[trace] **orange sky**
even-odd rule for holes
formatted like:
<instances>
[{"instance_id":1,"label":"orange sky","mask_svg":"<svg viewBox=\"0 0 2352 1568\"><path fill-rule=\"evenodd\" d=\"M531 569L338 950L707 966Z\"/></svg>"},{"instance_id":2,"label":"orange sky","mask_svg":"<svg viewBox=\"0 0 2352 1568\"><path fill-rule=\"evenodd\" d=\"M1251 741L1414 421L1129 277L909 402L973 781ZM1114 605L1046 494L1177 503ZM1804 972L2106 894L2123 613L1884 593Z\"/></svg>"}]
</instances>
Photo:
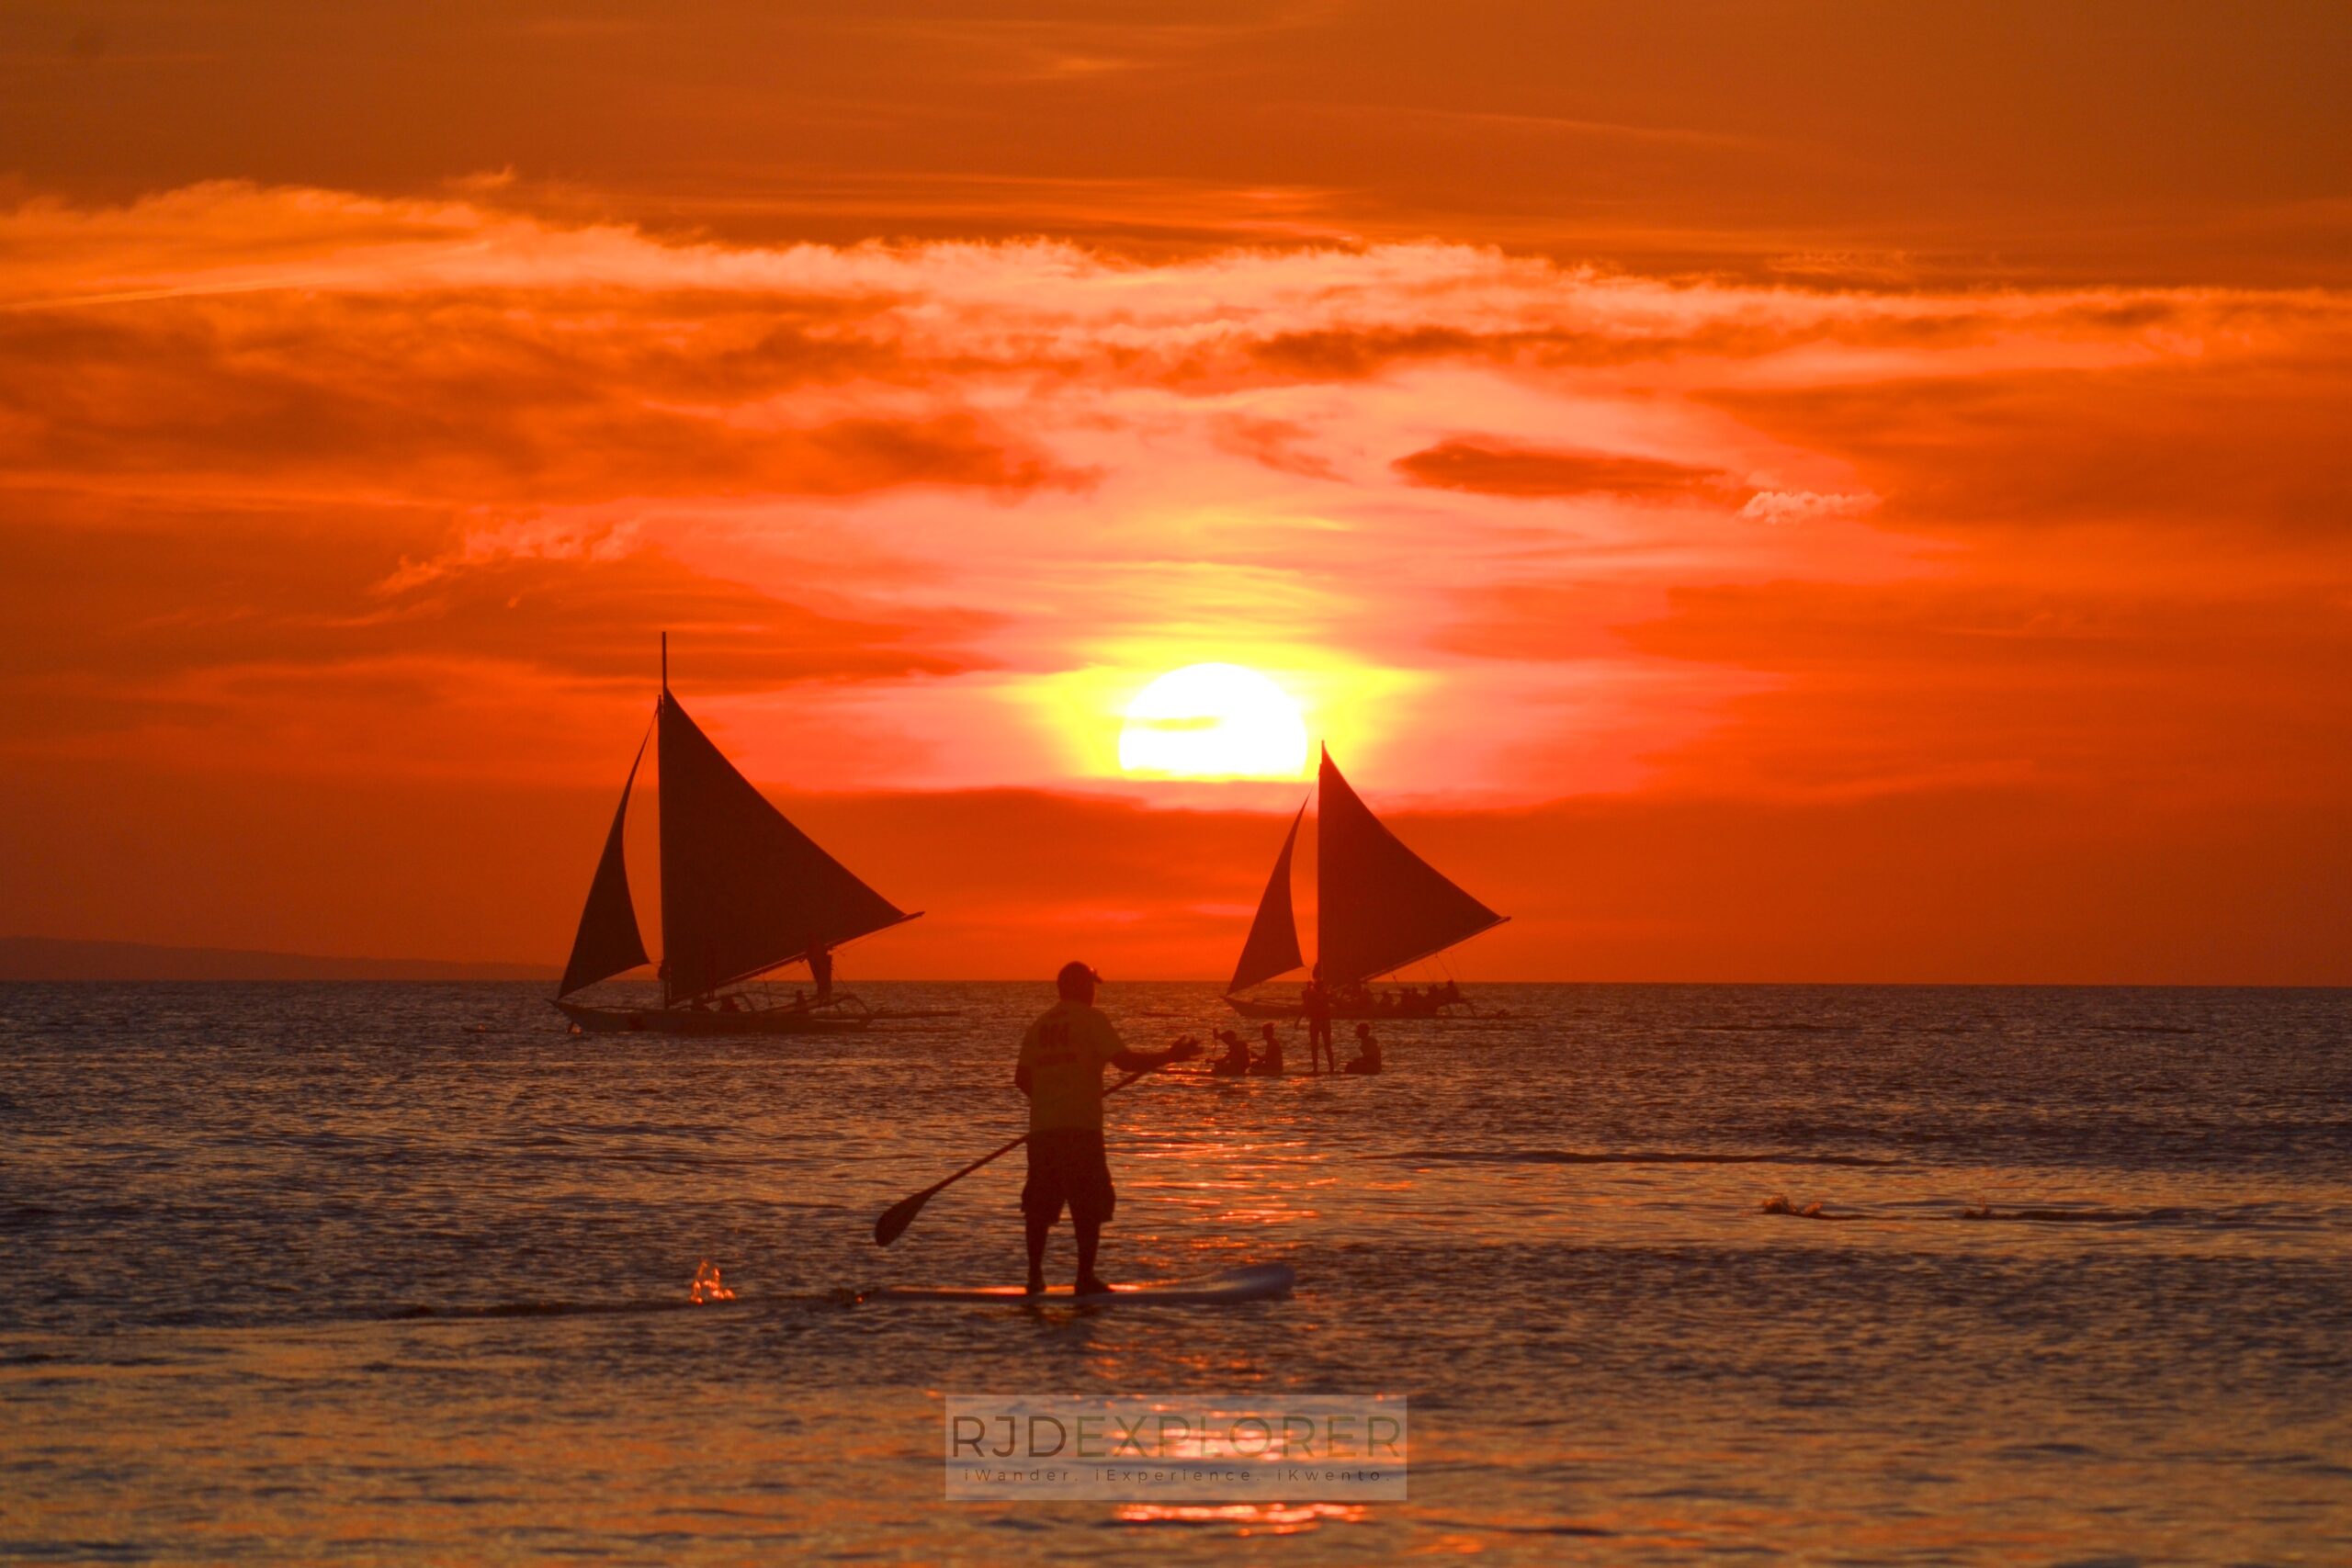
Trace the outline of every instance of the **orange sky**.
<instances>
[{"instance_id":1,"label":"orange sky","mask_svg":"<svg viewBox=\"0 0 2352 1568\"><path fill-rule=\"evenodd\" d=\"M1150 783L1116 776L1117 710L1157 672L1216 659L1274 673L1376 808L1513 922L1457 956L1468 977L2352 981L2352 16L2339 7L1116 6L881 6L847 20L754 6L394 8L32 4L0 19L0 932L557 963L650 699L660 628L688 706L788 810L924 920L854 954L855 973L1029 975L1081 948L1116 975L1222 975L1300 786Z\"/></svg>"}]
</instances>

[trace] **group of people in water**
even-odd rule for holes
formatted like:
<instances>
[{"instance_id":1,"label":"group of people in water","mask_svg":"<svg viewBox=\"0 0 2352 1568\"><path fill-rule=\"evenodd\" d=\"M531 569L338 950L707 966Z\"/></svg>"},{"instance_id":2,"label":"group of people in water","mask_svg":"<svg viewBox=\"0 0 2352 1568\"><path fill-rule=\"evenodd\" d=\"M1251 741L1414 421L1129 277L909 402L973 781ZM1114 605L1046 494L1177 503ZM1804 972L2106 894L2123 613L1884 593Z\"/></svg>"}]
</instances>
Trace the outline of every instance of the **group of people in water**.
<instances>
[{"instance_id":1,"label":"group of people in water","mask_svg":"<svg viewBox=\"0 0 2352 1568\"><path fill-rule=\"evenodd\" d=\"M1310 1023L1318 1010L1369 1011L1379 1017L1434 1017L1444 1008L1466 1001L1457 983L1450 979L1442 984L1433 983L1424 987L1383 988L1375 992L1361 986L1326 990L1318 977L1307 984L1303 999Z\"/></svg>"},{"instance_id":2,"label":"group of people in water","mask_svg":"<svg viewBox=\"0 0 2352 1568\"><path fill-rule=\"evenodd\" d=\"M1211 1059L1210 1074L1216 1077L1283 1077L1286 1072L1283 1045L1274 1022L1265 1022L1261 1029L1262 1048L1253 1055L1247 1041L1232 1029L1215 1030L1213 1039L1225 1049L1222 1055ZM1332 1071L1361 1075L1379 1074L1382 1070L1381 1047L1369 1023L1359 1022L1355 1029L1358 1055L1342 1065L1329 1044L1328 1027L1318 1034L1309 1033L1310 1072ZM1198 1045L1189 1037L1179 1044Z\"/></svg>"}]
</instances>

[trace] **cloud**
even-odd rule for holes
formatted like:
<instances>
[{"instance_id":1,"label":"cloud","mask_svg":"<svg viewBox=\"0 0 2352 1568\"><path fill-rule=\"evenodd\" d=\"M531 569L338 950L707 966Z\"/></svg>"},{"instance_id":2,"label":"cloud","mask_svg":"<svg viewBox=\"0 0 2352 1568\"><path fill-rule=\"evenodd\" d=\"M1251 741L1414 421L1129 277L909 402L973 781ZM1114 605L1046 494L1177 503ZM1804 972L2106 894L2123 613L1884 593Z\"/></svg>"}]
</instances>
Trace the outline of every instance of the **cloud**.
<instances>
[{"instance_id":1,"label":"cloud","mask_svg":"<svg viewBox=\"0 0 2352 1568\"><path fill-rule=\"evenodd\" d=\"M1464 438L1450 440L1397 459L1391 466L1412 484L1529 499L1604 494L1645 499L1685 499L1722 489L1726 476L1703 468L1641 457L1525 447Z\"/></svg>"},{"instance_id":2,"label":"cloud","mask_svg":"<svg viewBox=\"0 0 2352 1568\"><path fill-rule=\"evenodd\" d=\"M479 739L513 769L550 774L629 723L621 696L653 631L676 628L763 761L806 734L793 773L875 785L1102 784L1119 694L1177 664L1226 658L1275 671L1362 771L1406 796L1510 803L1592 788L1684 787L1700 766L1765 793L1981 777L2005 720L1991 693L1933 725L1908 722L1900 692L1806 651L1860 592L1883 592L1922 630L1951 608L1935 592L2042 596L2054 615L2086 616L2153 672L2185 670L2227 599L2345 592L2346 489L2335 435L2352 400L2352 302L2327 290L1760 284L1639 276L1442 242L1110 253L1063 242L733 243L574 216L521 179L423 199L215 182L98 208L34 198L0 214L0 485L21 581L0 648L40 678L15 690L24 734L155 747L264 770L295 751L269 741L300 708L309 753L456 767ZM1884 626L1847 647L1928 694L1959 687L1984 644ZM449 705L429 762L370 750L390 714ZM2119 769L2147 730L2083 697L2068 710ZM1821 623L1728 607L1766 590L1819 592ZM2276 660L2258 678L2307 699L2320 675ZM2260 754L2263 738L2201 706L2216 735ZM495 740L502 709L541 728L529 746ZM2212 766L2215 787L2263 788L2259 767ZM2165 612L2143 623L2104 619L2119 593Z\"/></svg>"},{"instance_id":3,"label":"cloud","mask_svg":"<svg viewBox=\"0 0 2352 1568\"><path fill-rule=\"evenodd\" d=\"M1661 582L1594 581L1495 583L1460 590L1455 596L1456 615L1435 637L1436 645L1448 651L1478 658L1529 661L1622 659L1628 648L1621 628L1664 615L1670 585Z\"/></svg>"},{"instance_id":4,"label":"cloud","mask_svg":"<svg viewBox=\"0 0 2352 1568\"><path fill-rule=\"evenodd\" d=\"M47 10L11 31L13 167L41 187L88 196L162 189L221 170L378 192L427 190L467 170L520 169L507 197L768 245L804 238L1083 236L1151 260L1250 244L1363 243L1435 234L1674 275L1774 279L1792 265L1902 288L2064 279L2345 281L2347 224L2339 163L2347 116L2333 85L2346 35L2332 8L2159 8L2162 26L2086 29L2062 10L2020 12L2000 48L1939 8L1713 14L1702 30L1673 12L1531 6L1147 4L993 12L929 5L874 11L723 0L684 11L619 0L582 16L368 8L288 31L277 6L232 0L86 25ZM76 30L111 39L97 57L72 48ZM334 83L331 134L322 134L321 81ZM792 62L792 91L778 91L772 61Z\"/></svg>"},{"instance_id":5,"label":"cloud","mask_svg":"<svg viewBox=\"0 0 2352 1568\"><path fill-rule=\"evenodd\" d=\"M993 624L983 613L949 609L858 615L820 611L683 564L657 544L610 536L532 548L467 544L463 527L447 515L407 508L323 515L211 507L141 505L94 519L86 504L42 497L0 522L0 610L14 654L0 682L0 746L21 756L108 739L138 750L260 767L468 766L503 772L534 736L542 747L592 712L637 708L650 689L658 637L672 634L700 693L722 694L817 683L932 680L989 667L970 644ZM295 729L326 743L314 751L277 751L265 738ZM514 739L495 737L500 709L512 715Z\"/></svg>"},{"instance_id":6,"label":"cloud","mask_svg":"<svg viewBox=\"0 0 2352 1568\"><path fill-rule=\"evenodd\" d=\"M278 305L242 297L231 304L169 302L126 315L120 309L0 316L0 459L20 476L59 482L74 477L295 494L356 486L409 498L479 502L741 492L839 497L920 484L1011 492L1083 480L969 409L936 405L899 412L846 410L804 421L778 400L803 380L834 376L866 353L847 343L812 350L808 337L774 325L751 337L731 322L707 323L697 370L686 373L662 311L634 325L643 352L629 354L624 335L537 300L525 309L496 299Z\"/></svg>"},{"instance_id":7,"label":"cloud","mask_svg":"<svg viewBox=\"0 0 2352 1568\"><path fill-rule=\"evenodd\" d=\"M1338 479L1342 477L1333 464L1312 448L1313 433L1300 421L1235 414L1212 415L1210 425L1214 440L1224 449L1248 457L1271 468L1313 479Z\"/></svg>"},{"instance_id":8,"label":"cloud","mask_svg":"<svg viewBox=\"0 0 2352 1568\"><path fill-rule=\"evenodd\" d=\"M2178 359L2101 368L1994 369L1970 378L1892 376L1863 383L1712 393L1745 423L1842 461L1884 501L1885 516L1905 524L1980 530L2101 525L2240 536L2246 527L2312 536L2344 533L2352 515L2352 462L2339 435L2352 400L2352 346L2333 325L2318 326L2289 354L2196 363Z\"/></svg>"},{"instance_id":9,"label":"cloud","mask_svg":"<svg viewBox=\"0 0 2352 1568\"><path fill-rule=\"evenodd\" d=\"M2177 582L2163 588L1932 581L1871 584L1780 583L1673 589L1666 613L1615 628L1630 650L1717 667L1736 664L1773 679L1770 687L1736 699L1721 725L1672 754L1659 787L1826 796L1992 784L2114 791L2116 797L2182 803L2324 801L2352 792L2352 691L2313 672L2352 666L2352 604L2339 587Z\"/></svg>"},{"instance_id":10,"label":"cloud","mask_svg":"<svg viewBox=\"0 0 2352 1568\"><path fill-rule=\"evenodd\" d=\"M1767 523L1786 524L1821 518L1858 516L1876 507L1880 498L1869 493L1825 493L1804 491L1758 491L1740 507L1741 515Z\"/></svg>"}]
</instances>

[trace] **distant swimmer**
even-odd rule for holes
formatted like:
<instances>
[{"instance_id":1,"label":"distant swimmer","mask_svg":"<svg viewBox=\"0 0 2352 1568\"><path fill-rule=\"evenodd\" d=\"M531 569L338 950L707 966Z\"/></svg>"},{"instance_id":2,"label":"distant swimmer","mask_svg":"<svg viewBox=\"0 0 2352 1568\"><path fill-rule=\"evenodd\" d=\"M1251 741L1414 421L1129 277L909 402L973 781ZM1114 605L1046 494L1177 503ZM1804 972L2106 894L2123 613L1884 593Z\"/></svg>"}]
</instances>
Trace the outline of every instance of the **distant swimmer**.
<instances>
[{"instance_id":1,"label":"distant swimmer","mask_svg":"<svg viewBox=\"0 0 2352 1568\"><path fill-rule=\"evenodd\" d=\"M1359 1022L1355 1029L1358 1055L1344 1065L1344 1071L1351 1074L1374 1075L1382 1072L1382 1061L1380 1045L1368 1022Z\"/></svg>"},{"instance_id":2,"label":"distant swimmer","mask_svg":"<svg viewBox=\"0 0 2352 1568\"><path fill-rule=\"evenodd\" d=\"M1245 1042L1232 1030L1225 1029L1215 1032L1215 1037L1225 1048L1225 1054L1212 1064L1212 1075L1222 1077L1244 1076L1250 1066L1250 1054Z\"/></svg>"},{"instance_id":3,"label":"distant swimmer","mask_svg":"<svg viewBox=\"0 0 2352 1568\"><path fill-rule=\"evenodd\" d=\"M1250 1076L1276 1077L1284 1076L1283 1048L1273 1022L1261 1024L1261 1034L1264 1047L1247 1070Z\"/></svg>"},{"instance_id":4,"label":"distant swimmer","mask_svg":"<svg viewBox=\"0 0 2352 1568\"><path fill-rule=\"evenodd\" d=\"M1044 1257L1049 1235L1067 1205L1078 1244L1077 1294L1087 1295L1108 1291L1095 1270L1101 1226L1114 1216L1116 1194L1108 1170L1102 1127L1102 1066L1114 1065L1136 1073L1199 1055L1198 1043L1183 1040L1164 1052L1136 1052L1126 1047L1107 1018L1092 1005L1101 977L1083 962L1064 965L1056 981L1060 1000L1029 1027L1021 1044L1013 1082L1030 1101L1029 1174L1022 1194L1028 1265L1027 1290L1035 1294L1045 1291Z\"/></svg>"}]
</instances>

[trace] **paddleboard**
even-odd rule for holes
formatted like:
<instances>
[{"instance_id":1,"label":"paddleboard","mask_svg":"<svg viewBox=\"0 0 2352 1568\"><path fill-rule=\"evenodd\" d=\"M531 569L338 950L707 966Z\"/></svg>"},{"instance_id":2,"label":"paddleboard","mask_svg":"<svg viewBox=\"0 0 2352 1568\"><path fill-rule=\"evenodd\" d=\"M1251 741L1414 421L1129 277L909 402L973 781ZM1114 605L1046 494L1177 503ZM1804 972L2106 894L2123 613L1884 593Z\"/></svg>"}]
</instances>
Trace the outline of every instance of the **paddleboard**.
<instances>
[{"instance_id":1,"label":"paddleboard","mask_svg":"<svg viewBox=\"0 0 2352 1568\"><path fill-rule=\"evenodd\" d=\"M1295 1284L1295 1270L1285 1263L1248 1265L1192 1280L1147 1284L1114 1284L1109 1293L1075 1297L1067 1284L1052 1287L1043 1295L1032 1295L1018 1286L956 1287L893 1286L867 1292L861 1301L878 1302L997 1304L1046 1303L1098 1304L1154 1304L1222 1306L1262 1300L1288 1293Z\"/></svg>"}]
</instances>

